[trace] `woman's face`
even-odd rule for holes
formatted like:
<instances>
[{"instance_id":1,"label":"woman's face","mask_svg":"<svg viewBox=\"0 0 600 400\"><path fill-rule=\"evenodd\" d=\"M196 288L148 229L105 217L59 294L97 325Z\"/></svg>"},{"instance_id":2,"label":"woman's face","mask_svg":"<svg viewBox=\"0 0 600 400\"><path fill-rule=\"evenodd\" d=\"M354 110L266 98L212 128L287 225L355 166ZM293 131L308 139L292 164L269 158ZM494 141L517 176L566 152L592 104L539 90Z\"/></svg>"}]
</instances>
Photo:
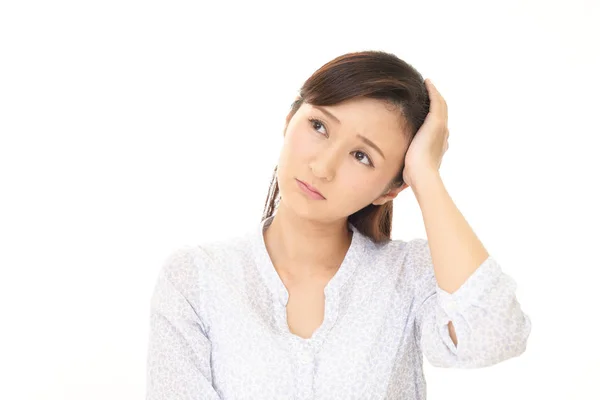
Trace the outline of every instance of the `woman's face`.
<instances>
[{"instance_id":1,"label":"woman's face","mask_svg":"<svg viewBox=\"0 0 600 400\"><path fill-rule=\"evenodd\" d=\"M357 98L332 106L319 107L304 103L288 122L284 135L284 141L278 165L278 180L282 203L304 216L323 221L332 221L344 218L372 203L381 204L394 198L401 189L386 190L391 180L399 173L408 145L403 133L402 121L399 110L383 100L364 98ZM302 190L297 180L305 182L318 190L326 199L313 199Z\"/></svg>"}]
</instances>

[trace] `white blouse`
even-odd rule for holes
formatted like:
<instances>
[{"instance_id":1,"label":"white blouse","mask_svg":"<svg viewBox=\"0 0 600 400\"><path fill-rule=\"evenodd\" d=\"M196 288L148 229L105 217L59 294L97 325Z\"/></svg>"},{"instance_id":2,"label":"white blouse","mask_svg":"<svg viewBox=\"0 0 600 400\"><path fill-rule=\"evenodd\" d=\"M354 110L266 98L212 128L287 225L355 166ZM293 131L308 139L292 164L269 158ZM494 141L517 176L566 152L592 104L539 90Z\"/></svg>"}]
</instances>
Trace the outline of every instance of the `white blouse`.
<instances>
[{"instance_id":1,"label":"white blouse","mask_svg":"<svg viewBox=\"0 0 600 400\"><path fill-rule=\"evenodd\" d=\"M530 318L523 312L515 295L516 284L490 255L458 290L451 294L437 286L427 239L414 239L409 241L395 240L378 245L349 224L353 234L350 247L339 269L324 289L325 306L323 323L308 340L289 332L286 310L288 292L273 265L265 246L263 231L273 220L272 215L251 231L228 240L217 240L194 246L182 246L167 257L160 272L151 300L149 345L147 359L147 400L253 399L345 399L383 399L422 400L426 398L426 383L423 372L423 353L431 365L438 367L473 368L489 366L524 353L531 328ZM454 345L448 331L448 321L453 321L459 345Z\"/></svg>"}]
</instances>

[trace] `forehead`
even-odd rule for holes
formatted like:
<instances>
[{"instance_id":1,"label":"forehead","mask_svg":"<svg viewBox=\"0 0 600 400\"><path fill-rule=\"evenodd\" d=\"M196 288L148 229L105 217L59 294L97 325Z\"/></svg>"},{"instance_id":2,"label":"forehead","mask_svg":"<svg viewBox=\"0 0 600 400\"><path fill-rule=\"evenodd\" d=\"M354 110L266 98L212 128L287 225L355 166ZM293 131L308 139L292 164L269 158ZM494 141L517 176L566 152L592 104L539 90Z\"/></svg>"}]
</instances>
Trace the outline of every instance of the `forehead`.
<instances>
[{"instance_id":1,"label":"forehead","mask_svg":"<svg viewBox=\"0 0 600 400\"><path fill-rule=\"evenodd\" d=\"M363 135L376 143L383 151L386 157L395 155L402 154L406 141L404 133L405 125L401 108L388 101L361 97L352 99L333 105L320 107L309 104L303 104L307 112L321 113L320 108L331 112L340 122L333 121L333 127L338 129L346 135Z\"/></svg>"}]
</instances>

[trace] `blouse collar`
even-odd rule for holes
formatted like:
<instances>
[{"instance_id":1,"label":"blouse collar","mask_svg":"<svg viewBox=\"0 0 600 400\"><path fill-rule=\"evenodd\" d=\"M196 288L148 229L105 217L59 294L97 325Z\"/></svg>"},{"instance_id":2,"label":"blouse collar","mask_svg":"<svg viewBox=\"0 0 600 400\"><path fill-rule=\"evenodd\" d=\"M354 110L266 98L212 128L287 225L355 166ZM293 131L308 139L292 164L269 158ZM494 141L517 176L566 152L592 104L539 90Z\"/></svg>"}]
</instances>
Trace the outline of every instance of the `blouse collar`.
<instances>
[{"instance_id":1,"label":"blouse collar","mask_svg":"<svg viewBox=\"0 0 600 400\"><path fill-rule=\"evenodd\" d=\"M267 250L264 238L264 230L273 222L274 214L260 222L252 233L252 246L257 266L262 277L275 300L279 301L283 306L287 305L289 294L274 266ZM363 259L366 247L367 237L359 232L357 228L348 221L348 226L353 232L351 242L346 254L338 270L325 287L324 292L328 300L337 301L341 290L349 279L355 272L357 267Z\"/></svg>"}]
</instances>

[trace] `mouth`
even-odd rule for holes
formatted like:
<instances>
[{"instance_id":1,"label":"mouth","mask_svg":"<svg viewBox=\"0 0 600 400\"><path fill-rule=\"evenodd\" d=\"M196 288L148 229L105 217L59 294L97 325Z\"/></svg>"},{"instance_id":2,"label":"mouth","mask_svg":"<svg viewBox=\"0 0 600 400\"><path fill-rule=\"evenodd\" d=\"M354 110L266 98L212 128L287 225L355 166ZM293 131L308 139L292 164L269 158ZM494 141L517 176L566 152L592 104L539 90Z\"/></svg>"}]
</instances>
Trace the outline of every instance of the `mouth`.
<instances>
[{"instance_id":1,"label":"mouth","mask_svg":"<svg viewBox=\"0 0 600 400\"><path fill-rule=\"evenodd\" d=\"M305 182L304 182L300 180L296 179L297 182L299 187L310 197L314 199L317 199L324 200L325 198L319 191Z\"/></svg>"}]
</instances>

